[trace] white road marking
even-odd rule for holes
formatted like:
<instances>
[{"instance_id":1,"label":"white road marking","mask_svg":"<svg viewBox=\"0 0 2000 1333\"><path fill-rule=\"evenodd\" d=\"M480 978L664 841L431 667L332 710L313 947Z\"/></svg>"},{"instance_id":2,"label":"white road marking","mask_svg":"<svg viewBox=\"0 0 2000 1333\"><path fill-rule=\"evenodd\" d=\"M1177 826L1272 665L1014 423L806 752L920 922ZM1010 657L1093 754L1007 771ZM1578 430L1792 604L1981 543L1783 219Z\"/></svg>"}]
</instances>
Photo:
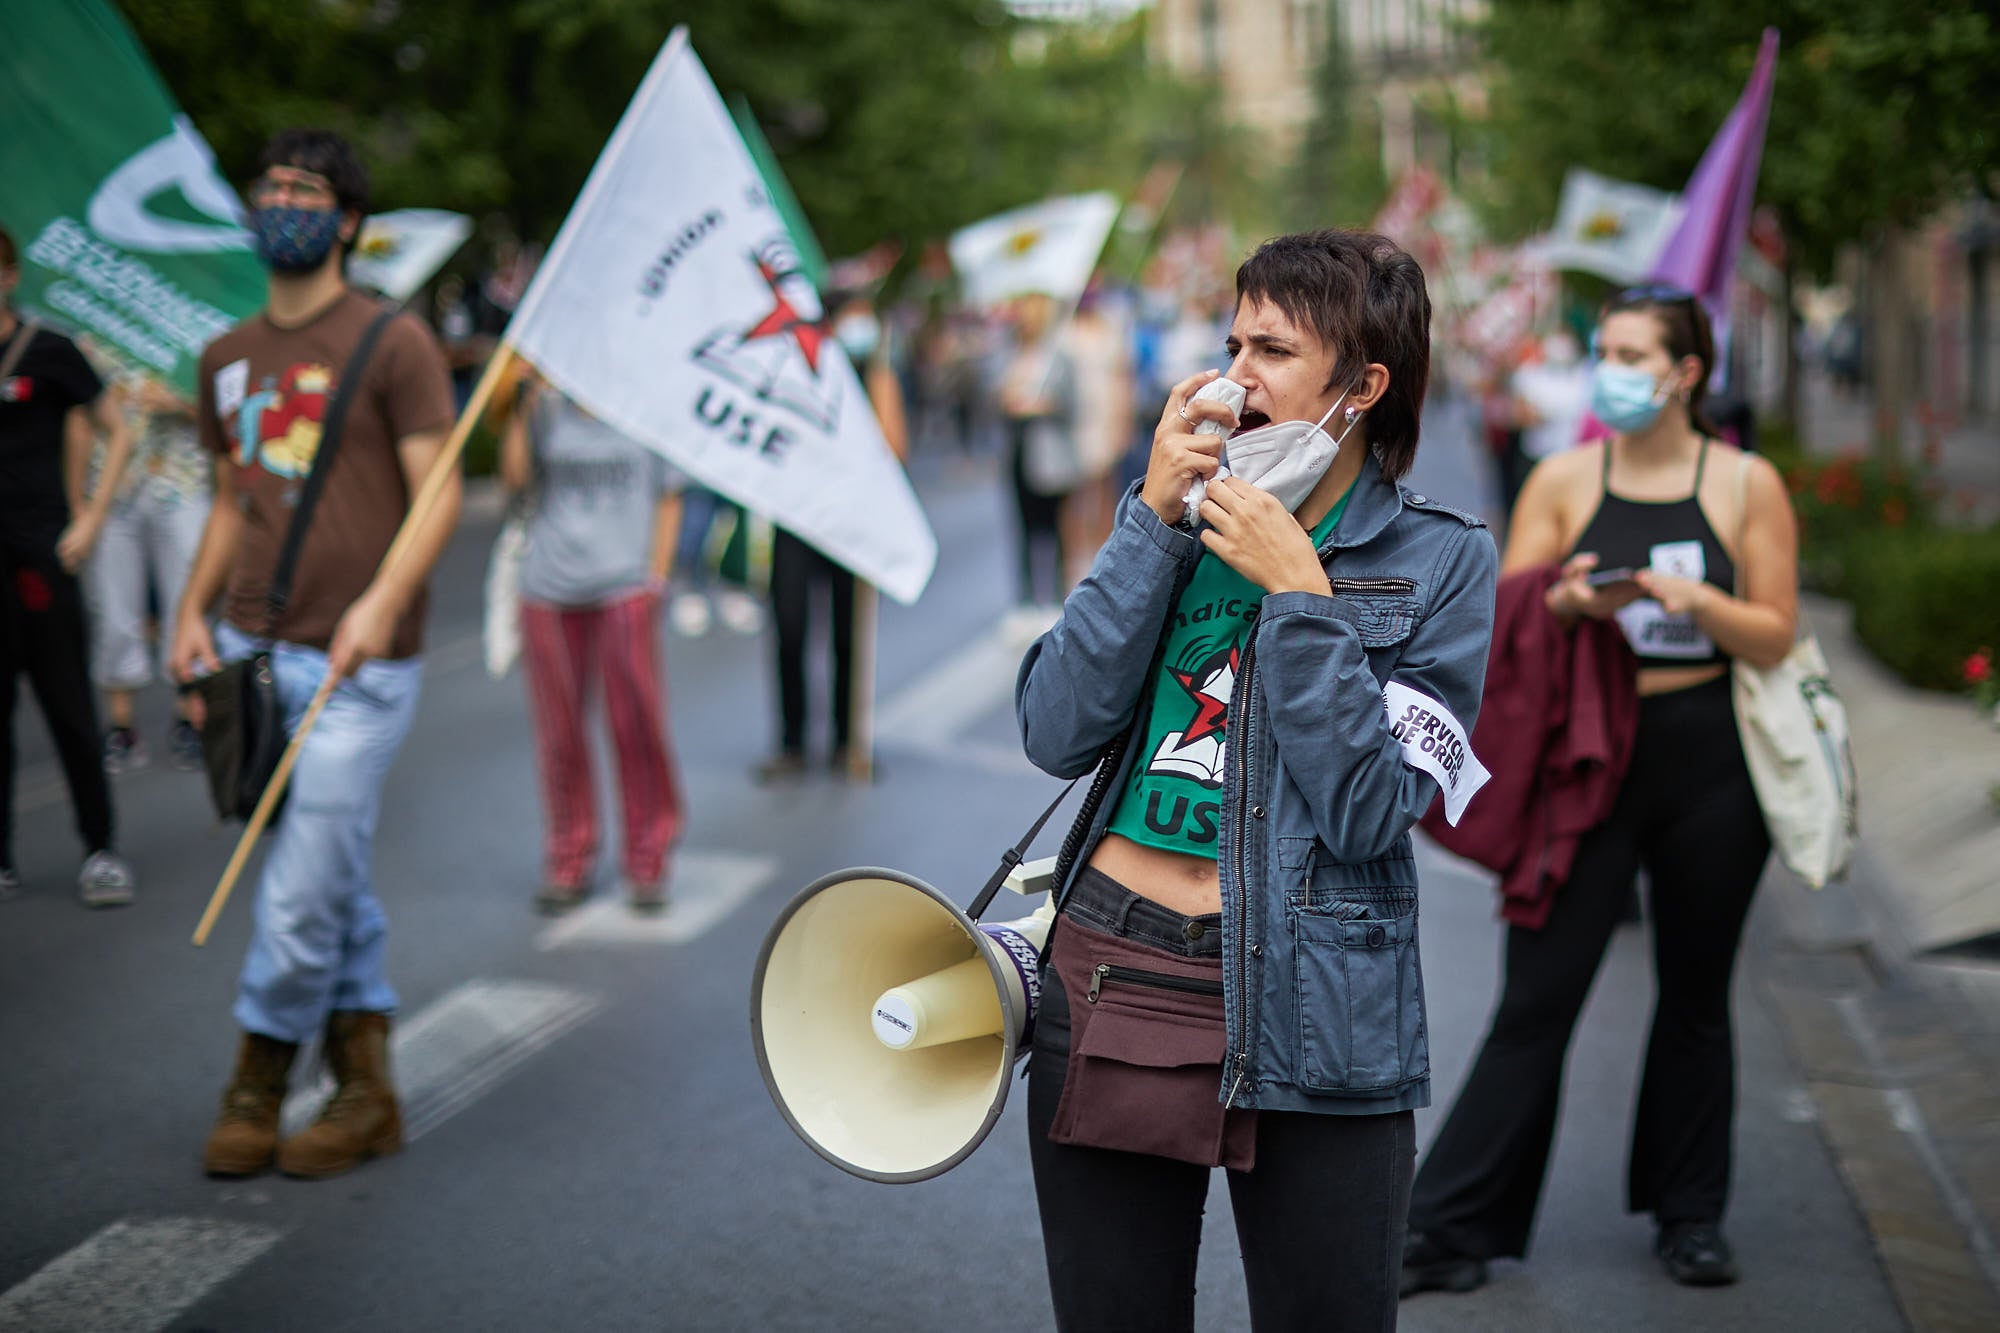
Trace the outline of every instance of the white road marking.
<instances>
[{"instance_id":1,"label":"white road marking","mask_svg":"<svg viewBox=\"0 0 2000 1333\"><path fill-rule=\"evenodd\" d=\"M777 858L725 852L691 852L675 857L668 910L655 916L635 913L619 893L604 893L547 926L537 938L537 948L544 951L575 946L672 945L688 943L712 929L769 882L778 869Z\"/></svg>"},{"instance_id":2,"label":"white road marking","mask_svg":"<svg viewBox=\"0 0 2000 1333\"><path fill-rule=\"evenodd\" d=\"M391 1067L401 1101L406 1141L416 1140L504 1079L526 1060L581 1023L602 1005L598 996L545 983L514 980L475 980L463 983L391 1030ZM283 1133L292 1135L310 1123L332 1090L330 1075L288 1097L283 1113Z\"/></svg>"},{"instance_id":3,"label":"white road marking","mask_svg":"<svg viewBox=\"0 0 2000 1333\"><path fill-rule=\"evenodd\" d=\"M1019 628L1005 621L889 698L877 712L876 743L890 749L912 751L1009 776L1035 772L1017 748L957 740L962 732L1009 704L1026 642Z\"/></svg>"},{"instance_id":4,"label":"white road marking","mask_svg":"<svg viewBox=\"0 0 2000 1333\"><path fill-rule=\"evenodd\" d=\"M0 1330L39 1333L151 1333L168 1325L210 1291L258 1258L285 1236L282 1229L209 1218L174 1217L118 1221L54 1260L0 1297Z\"/></svg>"}]
</instances>

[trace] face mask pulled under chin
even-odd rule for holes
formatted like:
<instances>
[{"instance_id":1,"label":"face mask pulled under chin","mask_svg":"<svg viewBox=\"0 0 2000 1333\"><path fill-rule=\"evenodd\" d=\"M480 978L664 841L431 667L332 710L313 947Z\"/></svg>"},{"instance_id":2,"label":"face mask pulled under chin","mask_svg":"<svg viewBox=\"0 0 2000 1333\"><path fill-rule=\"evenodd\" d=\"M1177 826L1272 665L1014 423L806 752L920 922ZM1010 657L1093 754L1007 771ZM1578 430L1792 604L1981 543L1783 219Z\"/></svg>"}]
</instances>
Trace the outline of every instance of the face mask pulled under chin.
<instances>
[{"instance_id":1,"label":"face mask pulled under chin","mask_svg":"<svg viewBox=\"0 0 2000 1333\"><path fill-rule=\"evenodd\" d=\"M1330 467L1361 414L1350 418L1338 439L1330 436L1322 429L1350 394L1346 390L1316 423L1299 420L1273 423L1234 435L1226 443L1223 464L1215 479L1233 475L1269 493L1291 513L1301 506ZM1205 497L1206 485L1198 480L1188 496L1191 518Z\"/></svg>"}]
</instances>

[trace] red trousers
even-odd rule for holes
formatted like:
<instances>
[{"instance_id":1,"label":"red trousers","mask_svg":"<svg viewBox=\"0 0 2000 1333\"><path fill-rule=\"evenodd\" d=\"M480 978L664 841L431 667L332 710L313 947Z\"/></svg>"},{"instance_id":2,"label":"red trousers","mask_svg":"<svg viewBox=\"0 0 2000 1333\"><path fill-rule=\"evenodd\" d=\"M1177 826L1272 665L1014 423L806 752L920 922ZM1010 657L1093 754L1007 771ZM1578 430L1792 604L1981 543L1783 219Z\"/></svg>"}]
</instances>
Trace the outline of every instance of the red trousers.
<instances>
[{"instance_id":1,"label":"red trousers","mask_svg":"<svg viewBox=\"0 0 2000 1333\"><path fill-rule=\"evenodd\" d=\"M624 871L632 885L651 885L663 877L667 853L679 835L683 817L680 787L667 742L664 684L656 645L657 595L642 591L598 606L573 608L524 600L521 609L525 669L537 739L537 756L546 817L545 880L567 888L588 882L598 842L594 782L585 721L595 687L602 685L623 803Z\"/></svg>"}]
</instances>

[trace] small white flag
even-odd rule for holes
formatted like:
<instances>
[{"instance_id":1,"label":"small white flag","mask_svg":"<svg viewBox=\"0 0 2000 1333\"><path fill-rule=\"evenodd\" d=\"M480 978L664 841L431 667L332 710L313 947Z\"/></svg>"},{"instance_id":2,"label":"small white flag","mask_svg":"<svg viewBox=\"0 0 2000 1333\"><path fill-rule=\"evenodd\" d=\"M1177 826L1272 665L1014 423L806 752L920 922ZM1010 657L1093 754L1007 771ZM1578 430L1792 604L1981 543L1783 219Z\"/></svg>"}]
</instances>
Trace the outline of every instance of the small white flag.
<instances>
[{"instance_id":1,"label":"small white flag","mask_svg":"<svg viewBox=\"0 0 2000 1333\"><path fill-rule=\"evenodd\" d=\"M1677 225L1682 209L1676 196L1644 186L1610 178L1574 167L1567 173L1553 229L1527 246L1533 258L1551 268L1591 272L1619 284L1644 280Z\"/></svg>"},{"instance_id":2,"label":"small white flag","mask_svg":"<svg viewBox=\"0 0 2000 1333\"><path fill-rule=\"evenodd\" d=\"M368 216L348 261L348 277L355 283L377 289L396 302L406 301L456 252L472 231L472 220L463 214L433 209L402 209Z\"/></svg>"},{"instance_id":3,"label":"small white flag","mask_svg":"<svg viewBox=\"0 0 2000 1333\"><path fill-rule=\"evenodd\" d=\"M952 234L948 251L962 281L966 300L975 305L988 305L1017 296L1040 292L1062 301L1074 301L1084 292L1119 210L1117 198L1106 191L1052 199L982 220Z\"/></svg>"},{"instance_id":4,"label":"small white flag","mask_svg":"<svg viewBox=\"0 0 2000 1333\"><path fill-rule=\"evenodd\" d=\"M936 542L905 474L881 434L866 393L849 362L822 326L820 301L735 126L682 29L673 31L614 131L509 326L506 340L570 397L613 426L657 451L703 484L762 514L907 604L921 594L935 564Z\"/></svg>"}]
</instances>

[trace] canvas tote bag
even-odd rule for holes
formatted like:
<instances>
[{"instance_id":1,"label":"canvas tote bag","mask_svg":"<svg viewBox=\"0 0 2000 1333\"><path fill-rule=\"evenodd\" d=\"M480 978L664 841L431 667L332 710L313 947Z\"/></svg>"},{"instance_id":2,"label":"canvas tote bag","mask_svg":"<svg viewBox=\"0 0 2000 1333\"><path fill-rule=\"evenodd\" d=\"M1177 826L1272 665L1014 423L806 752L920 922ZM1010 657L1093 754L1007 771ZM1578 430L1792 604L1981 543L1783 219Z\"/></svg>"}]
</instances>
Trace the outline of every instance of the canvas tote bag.
<instances>
[{"instance_id":1,"label":"canvas tote bag","mask_svg":"<svg viewBox=\"0 0 2000 1333\"><path fill-rule=\"evenodd\" d=\"M1785 660L1766 670L1737 657L1732 664L1734 708L1745 759L1776 850L1787 867L1815 889L1846 874L1858 834L1858 796L1846 708L1833 689L1822 648L1801 613L1801 633ZM1736 575L1736 594L1743 594L1742 557L1750 457L1741 457L1735 489L1739 512Z\"/></svg>"}]
</instances>

